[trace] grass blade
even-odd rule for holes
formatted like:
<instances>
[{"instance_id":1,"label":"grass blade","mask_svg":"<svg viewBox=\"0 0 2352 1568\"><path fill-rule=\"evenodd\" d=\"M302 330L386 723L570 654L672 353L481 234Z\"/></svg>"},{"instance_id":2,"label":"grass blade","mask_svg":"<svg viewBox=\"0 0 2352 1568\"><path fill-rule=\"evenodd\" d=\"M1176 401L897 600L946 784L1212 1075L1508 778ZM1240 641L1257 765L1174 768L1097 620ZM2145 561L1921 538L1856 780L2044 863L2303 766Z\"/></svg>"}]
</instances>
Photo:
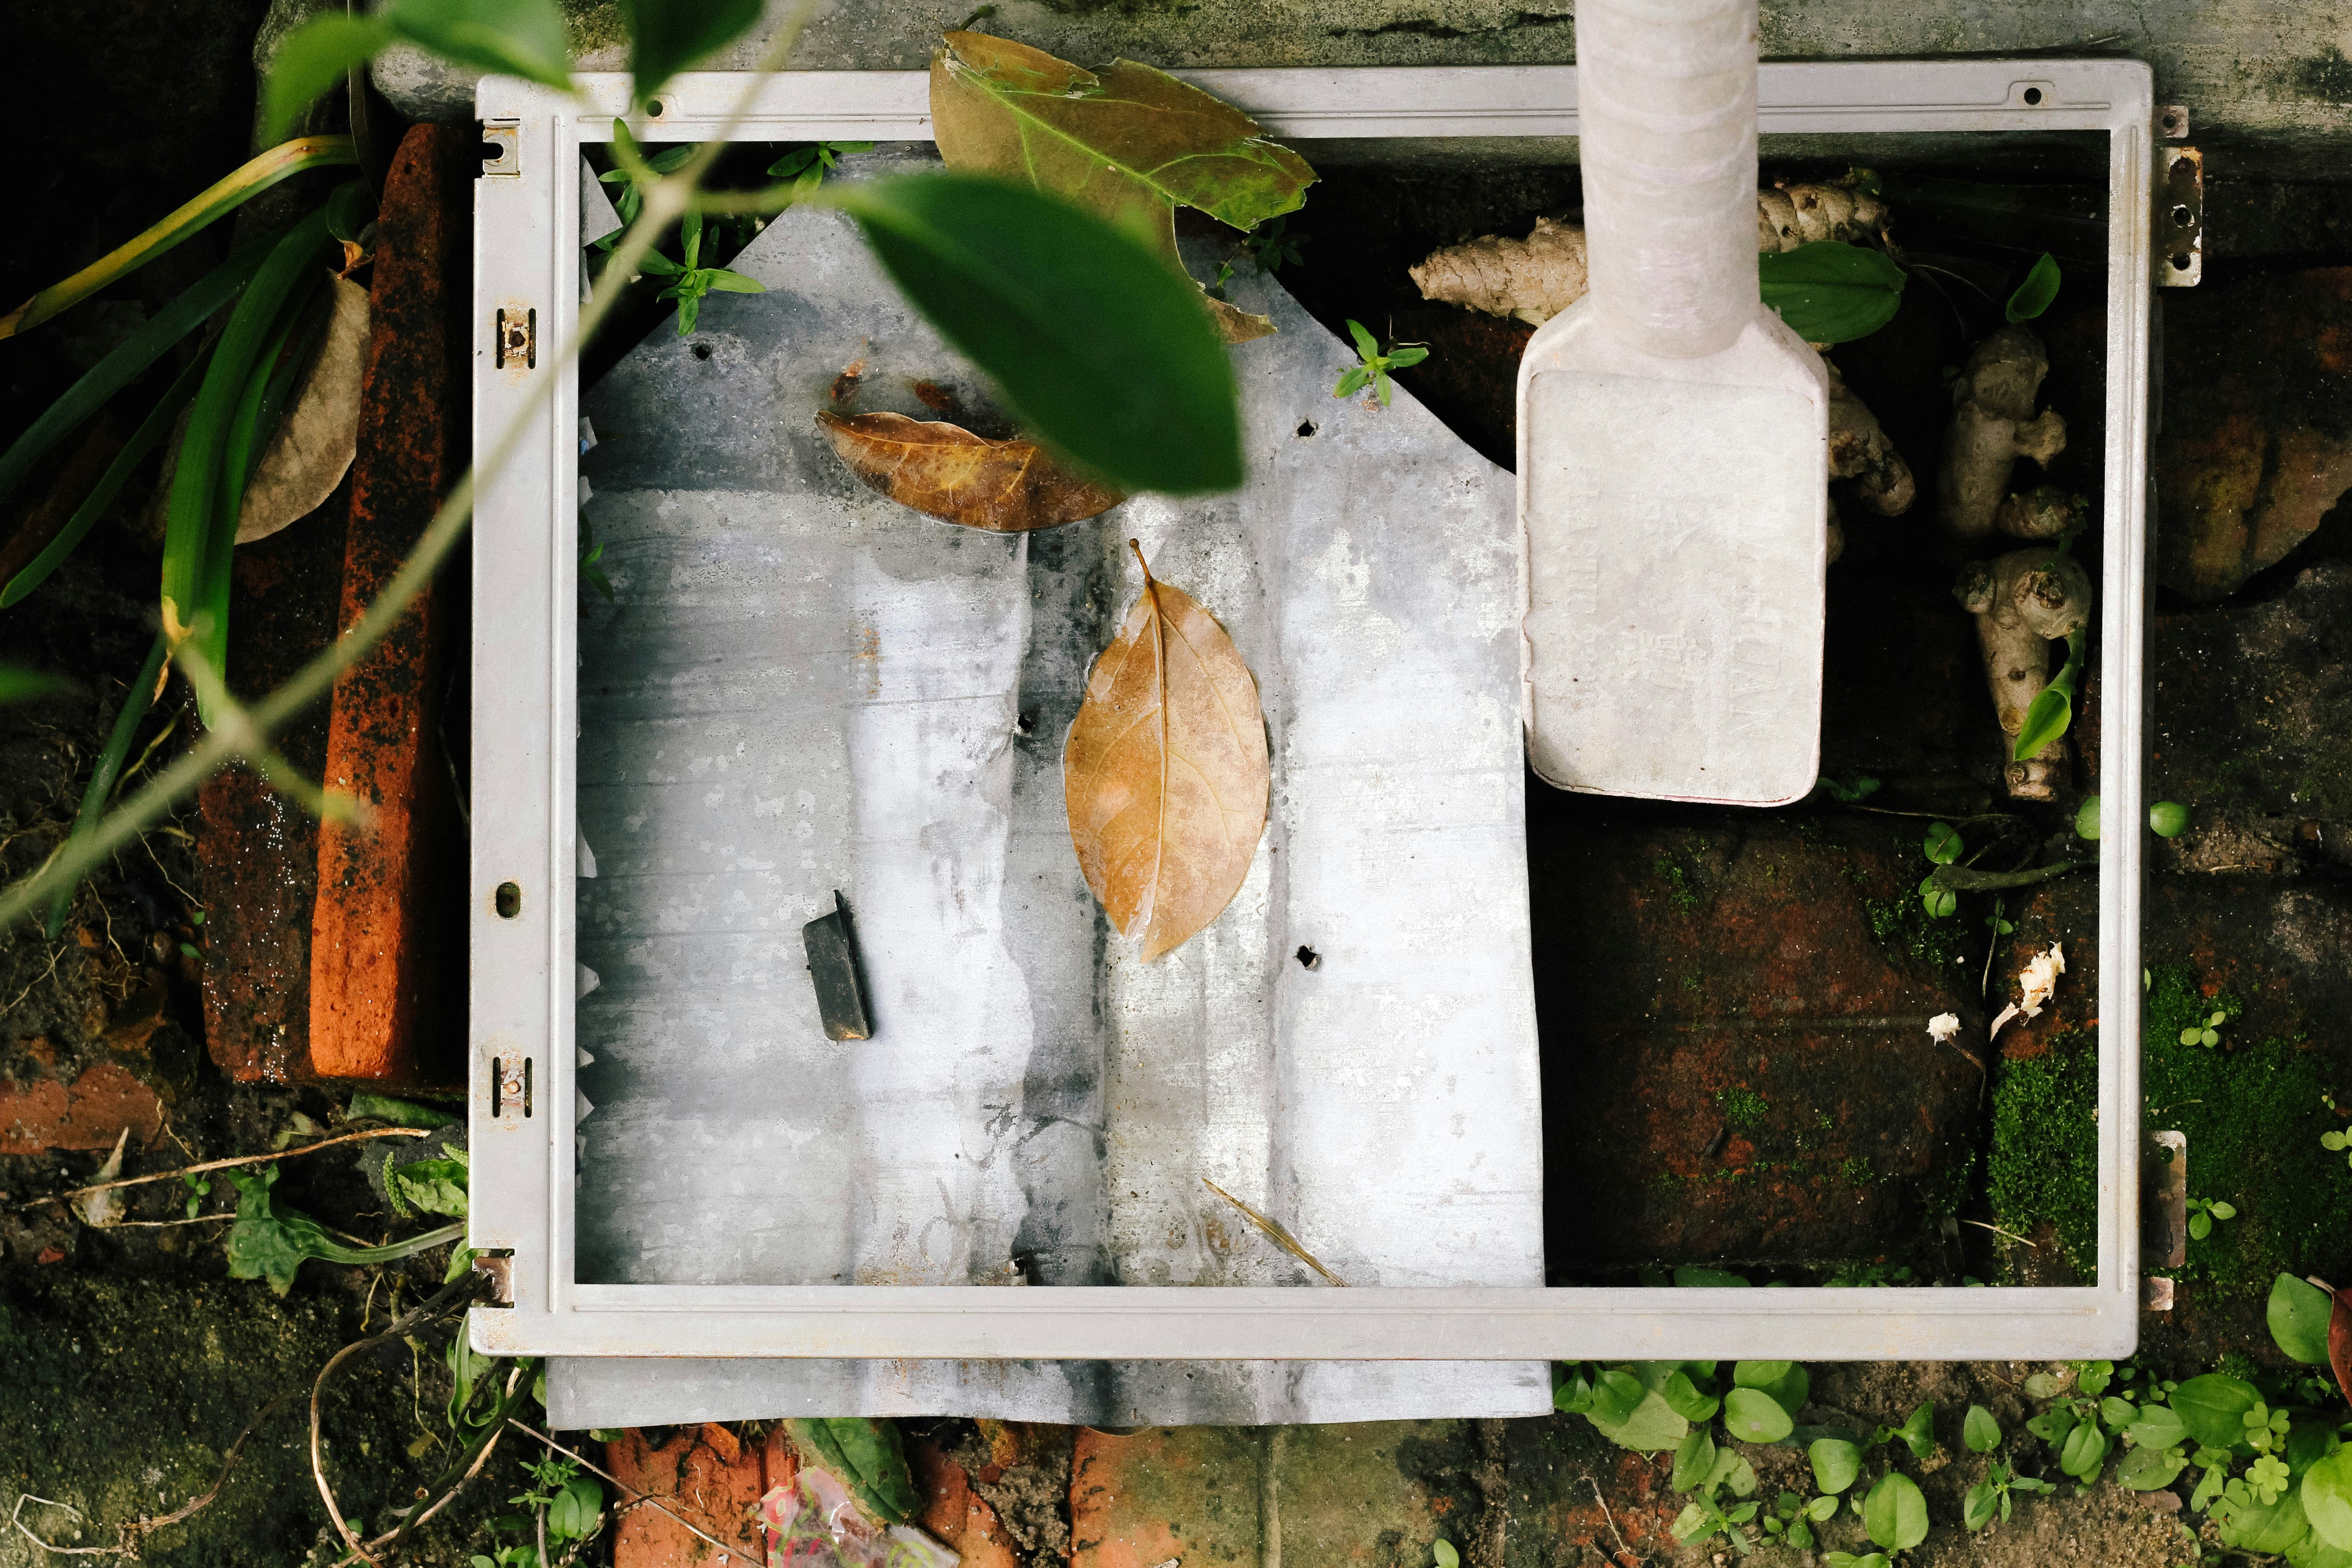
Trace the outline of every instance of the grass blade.
<instances>
[{"instance_id":1,"label":"grass blade","mask_svg":"<svg viewBox=\"0 0 2352 1568\"><path fill-rule=\"evenodd\" d=\"M137 379L167 350L228 303L261 267L285 231L278 231L240 250L184 292L154 318L111 351L56 401L0 456L0 499L4 499L31 467L52 447L90 418L119 392Z\"/></svg>"},{"instance_id":2,"label":"grass blade","mask_svg":"<svg viewBox=\"0 0 2352 1568\"><path fill-rule=\"evenodd\" d=\"M260 193L307 168L356 164L356 148L349 135L299 137L259 154L137 236L68 277L40 291L0 320L0 340L28 330L163 254Z\"/></svg>"},{"instance_id":3,"label":"grass blade","mask_svg":"<svg viewBox=\"0 0 2352 1568\"><path fill-rule=\"evenodd\" d=\"M298 276L239 398L224 440L218 492L199 601L201 623L222 628L215 666L223 655L232 578L235 537L247 486L258 454L265 448L307 356L305 348L315 349L327 323L320 300L331 301L326 271L313 270Z\"/></svg>"},{"instance_id":4,"label":"grass blade","mask_svg":"<svg viewBox=\"0 0 2352 1568\"><path fill-rule=\"evenodd\" d=\"M72 553L144 460L166 438L183 409L192 401L207 358L200 354L183 371L106 469L64 528L37 557L0 588L0 610L11 607L30 594Z\"/></svg>"},{"instance_id":5,"label":"grass blade","mask_svg":"<svg viewBox=\"0 0 2352 1568\"><path fill-rule=\"evenodd\" d=\"M164 636L158 634L139 674L134 678L84 792L68 842L92 833L126 760L139 726L149 711L161 676L167 646ZM59 938L73 895L79 884L78 881L62 885L51 898L44 931L48 941Z\"/></svg>"},{"instance_id":6,"label":"grass blade","mask_svg":"<svg viewBox=\"0 0 2352 1568\"><path fill-rule=\"evenodd\" d=\"M277 243L241 298L216 348L195 399L170 494L161 592L164 634L175 643L194 632L206 603L215 549L225 557L234 538L235 517L219 517L220 488L230 436L259 358L277 335L289 296L317 268L319 253L328 239L328 212L323 206L299 222ZM204 630L206 660L215 671L226 671L226 626L216 616Z\"/></svg>"},{"instance_id":7,"label":"grass blade","mask_svg":"<svg viewBox=\"0 0 2352 1568\"><path fill-rule=\"evenodd\" d=\"M1204 1177L1202 1182L1210 1190L1240 1211L1251 1224L1284 1250L1291 1254L1335 1286L1345 1286L1346 1281L1335 1274L1310 1253L1280 1224Z\"/></svg>"}]
</instances>

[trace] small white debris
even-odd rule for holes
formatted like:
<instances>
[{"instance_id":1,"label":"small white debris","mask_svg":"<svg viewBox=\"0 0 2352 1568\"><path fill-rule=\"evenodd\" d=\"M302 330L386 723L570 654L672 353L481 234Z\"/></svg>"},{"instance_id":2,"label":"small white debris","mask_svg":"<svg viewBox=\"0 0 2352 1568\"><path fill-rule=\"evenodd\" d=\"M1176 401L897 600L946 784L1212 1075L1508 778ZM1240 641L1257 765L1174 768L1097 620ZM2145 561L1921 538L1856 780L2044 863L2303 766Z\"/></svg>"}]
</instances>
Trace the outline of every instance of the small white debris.
<instances>
[{"instance_id":1,"label":"small white debris","mask_svg":"<svg viewBox=\"0 0 2352 1568\"><path fill-rule=\"evenodd\" d=\"M2037 1016L2042 1005L2049 1000L2054 991L2057 977L2066 969L2061 945L2053 942L2046 952L2034 956L2019 977L2023 994L2018 1006L2027 1018Z\"/></svg>"},{"instance_id":2,"label":"small white debris","mask_svg":"<svg viewBox=\"0 0 2352 1568\"><path fill-rule=\"evenodd\" d=\"M1927 1031L1936 1043L1948 1043L1956 1037L1960 1027L1960 1020L1956 1013L1948 1012L1933 1016L1927 1022Z\"/></svg>"},{"instance_id":3,"label":"small white debris","mask_svg":"<svg viewBox=\"0 0 2352 1568\"><path fill-rule=\"evenodd\" d=\"M120 1221L121 1211L121 1188L113 1188L84 1195L74 1200L74 1207L84 1223L94 1228L110 1227ZM114 1181L121 1176L130 1128L126 1126L121 1133L110 1156L94 1178L94 1184Z\"/></svg>"}]
</instances>

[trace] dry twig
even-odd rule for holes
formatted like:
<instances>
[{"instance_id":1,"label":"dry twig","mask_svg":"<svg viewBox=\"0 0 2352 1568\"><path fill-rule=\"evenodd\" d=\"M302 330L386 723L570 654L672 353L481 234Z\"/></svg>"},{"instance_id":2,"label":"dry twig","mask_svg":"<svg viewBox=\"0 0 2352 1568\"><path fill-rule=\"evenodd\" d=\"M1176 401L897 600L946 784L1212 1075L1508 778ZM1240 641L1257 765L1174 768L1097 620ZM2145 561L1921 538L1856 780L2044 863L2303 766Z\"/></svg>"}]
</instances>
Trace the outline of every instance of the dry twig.
<instances>
[{"instance_id":1,"label":"dry twig","mask_svg":"<svg viewBox=\"0 0 2352 1568\"><path fill-rule=\"evenodd\" d=\"M345 1134L302 1146L263 1155L233 1157L196 1164L177 1169L89 1185L11 1205L0 1212L12 1212L102 1191L173 1179L213 1170L278 1161L342 1144L393 1135L421 1137L431 1135L426 1130L403 1127L369 1130Z\"/></svg>"}]
</instances>

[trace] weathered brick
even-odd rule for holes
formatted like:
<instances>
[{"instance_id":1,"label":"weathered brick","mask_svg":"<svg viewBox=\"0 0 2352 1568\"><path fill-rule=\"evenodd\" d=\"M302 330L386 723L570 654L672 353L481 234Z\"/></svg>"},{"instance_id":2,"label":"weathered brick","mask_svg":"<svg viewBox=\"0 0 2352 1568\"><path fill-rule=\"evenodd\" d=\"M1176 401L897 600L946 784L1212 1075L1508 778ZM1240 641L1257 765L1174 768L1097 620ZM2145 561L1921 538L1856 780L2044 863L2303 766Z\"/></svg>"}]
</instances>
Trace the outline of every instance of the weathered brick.
<instances>
[{"instance_id":1,"label":"weathered brick","mask_svg":"<svg viewBox=\"0 0 2352 1568\"><path fill-rule=\"evenodd\" d=\"M913 1439L907 1446L908 1459L922 1506L917 1523L959 1554L964 1568L1021 1568L1013 1541L992 1506L972 1488L972 1479L958 1463L928 1439Z\"/></svg>"},{"instance_id":2,"label":"weathered brick","mask_svg":"<svg viewBox=\"0 0 2352 1568\"><path fill-rule=\"evenodd\" d=\"M648 1442L644 1432L630 1428L606 1446L606 1467L623 1483L658 1500L661 1508L641 1503L622 1512L613 1548L614 1568L724 1568L764 1563L764 1542L751 1512L771 1484L769 1453L780 1444L748 1449L726 1428L713 1426L674 1429L658 1447ZM726 1551L695 1535L687 1523L730 1547Z\"/></svg>"},{"instance_id":3,"label":"weathered brick","mask_svg":"<svg viewBox=\"0 0 2352 1568\"><path fill-rule=\"evenodd\" d=\"M1923 917L1915 888L1927 869L1916 820L1849 814L1791 816L1670 810L1544 791L1528 813L1537 1005L1544 1037L1549 1256L1584 1267L1874 1258L1916 1237L1926 1187L1965 1162L1980 1117L1981 1068L1925 1032L1930 1016L1952 1010L1980 1042L1985 1009L1977 991L1982 931Z\"/></svg>"},{"instance_id":4,"label":"weathered brick","mask_svg":"<svg viewBox=\"0 0 2352 1568\"><path fill-rule=\"evenodd\" d=\"M440 727L454 648L466 627L462 571L446 570L370 654L339 676L333 692L324 777L328 789L352 794L373 810L372 827L320 826L316 899L310 946L310 1061L319 1076L397 1084L455 1083L463 1030L464 838ZM460 126L416 125L403 140L386 180L371 297L371 323L341 589L341 622L351 625L392 582L465 462L467 359L464 350L475 139Z\"/></svg>"},{"instance_id":5,"label":"weathered brick","mask_svg":"<svg viewBox=\"0 0 2352 1568\"><path fill-rule=\"evenodd\" d=\"M1233 1427L1153 1427L1123 1436L1087 1429L1078 1433L1071 1486L1072 1568L1155 1568L1175 1558L1188 1568L1232 1568L1262 1561L1261 1470L1264 1439L1258 1432Z\"/></svg>"},{"instance_id":6,"label":"weathered brick","mask_svg":"<svg viewBox=\"0 0 2352 1568\"><path fill-rule=\"evenodd\" d=\"M144 1145L158 1137L164 1115L155 1092L118 1064L104 1062L88 1068L68 1085L48 1078L22 1082L0 1079L0 1155L31 1155L51 1150L87 1151L110 1149L126 1126L133 1131L137 1142Z\"/></svg>"}]
</instances>

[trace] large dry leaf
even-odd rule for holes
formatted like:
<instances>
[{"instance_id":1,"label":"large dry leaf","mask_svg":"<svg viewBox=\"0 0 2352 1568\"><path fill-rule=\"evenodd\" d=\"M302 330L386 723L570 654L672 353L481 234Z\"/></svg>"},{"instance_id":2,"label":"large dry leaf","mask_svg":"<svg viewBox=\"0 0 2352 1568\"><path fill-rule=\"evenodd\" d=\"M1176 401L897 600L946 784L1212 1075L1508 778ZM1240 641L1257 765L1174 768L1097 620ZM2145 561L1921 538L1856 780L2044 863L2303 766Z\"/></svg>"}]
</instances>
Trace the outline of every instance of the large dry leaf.
<instances>
[{"instance_id":1,"label":"large dry leaf","mask_svg":"<svg viewBox=\"0 0 2352 1568\"><path fill-rule=\"evenodd\" d=\"M1157 959L1203 928L1225 908L1247 874L1266 820L1270 774L1265 727L1254 677L1218 621L1186 594L1152 578L1146 564L1143 591L1116 640L1097 661L1065 751L1066 805L1072 837L1085 878L1123 936L1142 936L1144 961Z\"/></svg>"},{"instance_id":2,"label":"large dry leaf","mask_svg":"<svg viewBox=\"0 0 2352 1568\"><path fill-rule=\"evenodd\" d=\"M248 481L239 512L236 540L238 545L267 538L316 509L334 492L355 456L362 375L369 332L370 305L368 290L345 277L333 279L334 300L324 340Z\"/></svg>"},{"instance_id":3,"label":"large dry leaf","mask_svg":"<svg viewBox=\"0 0 2352 1568\"><path fill-rule=\"evenodd\" d=\"M879 413L846 417L821 409L815 418L836 453L862 481L894 501L950 523L993 531L1020 532L1059 526L1096 516L1126 498L1121 493L1071 474L1031 441L986 439L949 423L918 421L897 413Z\"/></svg>"},{"instance_id":4,"label":"large dry leaf","mask_svg":"<svg viewBox=\"0 0 2352 1568\"><path fill-rule=\"evenodd\" d=\"M1190 205L1242 230L1298 207L1316 173L1297 152L1264 138L1257 124L1240 110L1155 68L1122 59L1093 73L1027 46L982 34L949 32L931 64L930 99L938 149L947 164L1027 183L1129 228L1181 271L1172 221L1175 204ZM1274 331L1270 320L1206 299L1226 342L1240 342Z\"/></svg>"}]
</instances>

